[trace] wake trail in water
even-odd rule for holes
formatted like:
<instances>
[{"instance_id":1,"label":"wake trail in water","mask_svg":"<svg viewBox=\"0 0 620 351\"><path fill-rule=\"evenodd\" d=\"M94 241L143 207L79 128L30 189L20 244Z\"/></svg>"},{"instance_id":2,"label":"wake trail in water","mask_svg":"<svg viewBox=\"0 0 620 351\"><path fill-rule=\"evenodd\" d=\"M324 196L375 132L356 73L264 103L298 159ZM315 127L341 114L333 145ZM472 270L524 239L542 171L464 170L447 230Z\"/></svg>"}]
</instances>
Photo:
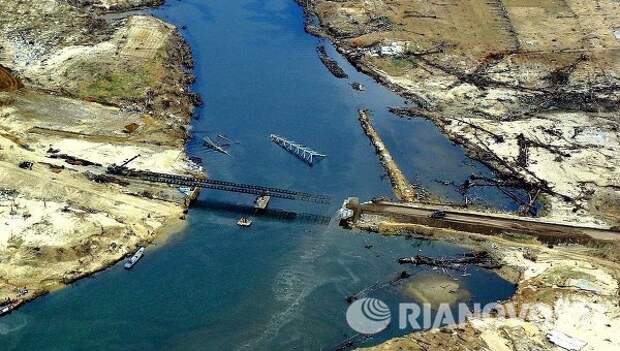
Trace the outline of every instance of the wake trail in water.
<instances>
[{"instance_id":1,"label":"wake trail in water","mask_svg":"<svg viewBox=\"0 0 620 351\"><path fill-rule=\"evenodd\" d=\"M303 252L300 256L291 266L280 272L273 285L274 298L286 305L285 309L273 315L261 335L251 340L236 350L245 350L258 348L262 343L272 341L276 337L282 328L297 318L305 300L316 288L340 278L331 278L317 274L315 262L318 258L325 254L332 243L334 230L337 230L337 221L332 220L329 226L307 241L299 250Z\"/></svg>"},{"instance_id":2,"label":"wake trail in water","mask_svg":"<svg viewBox=\"0 0 620 351\"><path fill-rule=\"evenodd\" d=\"M18 316L14 316L8 321L4 321L0 322L0 335L5 336L18 331L24 328L28 325L28 318L24 316Z\"/></svg>"}]
</instances>

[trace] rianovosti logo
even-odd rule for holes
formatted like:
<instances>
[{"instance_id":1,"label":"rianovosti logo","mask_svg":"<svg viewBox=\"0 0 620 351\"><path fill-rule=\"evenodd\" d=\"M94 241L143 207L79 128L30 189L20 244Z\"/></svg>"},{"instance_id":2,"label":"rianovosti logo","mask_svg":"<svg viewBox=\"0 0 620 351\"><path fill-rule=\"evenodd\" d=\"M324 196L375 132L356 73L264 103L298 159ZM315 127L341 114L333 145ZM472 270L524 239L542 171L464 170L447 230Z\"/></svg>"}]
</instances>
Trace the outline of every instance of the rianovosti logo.
<instances>
[{"instance_id":1,"label":"rianovosti logo","mask_svg":"<svg viewBox=\"0 0 620 351\"><path fill-rule=\"evenodd\" d=\"M391 312L388 306L381 300L374 298L363 298L356 301L350 305L346 313L346 318L349 326L357 332L364 335L376 334L386 329L391 321Z\"/></svg>"},{"instance_id":2,"label":"rianovosti logo","mask_svg":"<svg viewBox=\"0 0 620 351\"><path fill-rule=\"evenodd\" d=\"M362 298L352 303L346 311L346 320L350 327L359 334L368 335L378 334L388 328L393 319L397 321L399 330L422 330L435 329L440 327L465 323L470 318L486 318L503 319L516 318L524 320L548 320L553 314L553 307L543 303L531 304L515 304L511 302L502 303L494 302L486 304L475 303L471 304L460 303L456 304L442 303L438 305L411 303L399 303L397 309L394 310L394 316L386 303L376 298Z\"/></svg>"}]
</instances>

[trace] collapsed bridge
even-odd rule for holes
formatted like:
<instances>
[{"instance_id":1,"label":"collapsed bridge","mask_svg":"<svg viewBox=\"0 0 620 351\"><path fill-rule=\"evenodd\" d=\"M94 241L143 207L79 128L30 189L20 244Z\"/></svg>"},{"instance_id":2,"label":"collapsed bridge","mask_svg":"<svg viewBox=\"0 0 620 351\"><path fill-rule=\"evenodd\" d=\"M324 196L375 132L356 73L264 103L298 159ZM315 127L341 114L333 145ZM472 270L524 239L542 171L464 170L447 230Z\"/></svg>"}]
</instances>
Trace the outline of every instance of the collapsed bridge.
<instances>
[{"instance_id":1,"label":"collapsed bridge","mask_svg":"<svg viewBox=\"0 0 620 351\"><path fill-rule=\"evenodd\" d=\"M179 175L131 169L123 166L110 165L107 169L108 174L116 175L130 178L134 178L145 181L157 183L163 183L172 185L210 189L272 197L285 199L327 204L331 203L331 197L324 195L319 195L285 189L246 184L237 183L212 179L205 179Z\"/></svg>"}]
</instances>

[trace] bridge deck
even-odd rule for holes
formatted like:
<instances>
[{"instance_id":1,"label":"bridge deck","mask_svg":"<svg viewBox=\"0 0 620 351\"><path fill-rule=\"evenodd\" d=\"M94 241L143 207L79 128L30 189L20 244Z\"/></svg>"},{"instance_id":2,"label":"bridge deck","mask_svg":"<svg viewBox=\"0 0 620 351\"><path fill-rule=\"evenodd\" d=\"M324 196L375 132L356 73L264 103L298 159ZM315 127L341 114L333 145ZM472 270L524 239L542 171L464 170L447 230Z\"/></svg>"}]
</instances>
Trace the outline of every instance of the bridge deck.
<instances>
[{"instance_id":1,"label":"bridge deck","mask_svg":"<svg viewBox=\"0 0 620 351\"><path fill-rule=\"evenodd\" d=\"M324 195L319 195L285 189L246 184L237 183L212 179L201 179L192 177L162 173L129 169L123 167L111 166L107 171L111 174L140 179L145 181L182 186L194 187L249 194L294 200L305 201L326 204L331 203L331 197Z\"/></svg>"}]
</instances>

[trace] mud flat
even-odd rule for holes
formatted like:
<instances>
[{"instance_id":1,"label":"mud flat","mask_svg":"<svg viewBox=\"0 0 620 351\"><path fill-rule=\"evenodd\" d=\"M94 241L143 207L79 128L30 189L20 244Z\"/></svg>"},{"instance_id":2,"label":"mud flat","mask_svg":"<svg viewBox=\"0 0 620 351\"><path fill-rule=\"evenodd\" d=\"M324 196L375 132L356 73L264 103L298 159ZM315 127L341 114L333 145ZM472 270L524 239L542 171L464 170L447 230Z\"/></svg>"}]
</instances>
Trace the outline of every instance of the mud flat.
<instances>
[{"instance_id":1,"label":"mud flat","mask_svg":"<svg viewBox=\"0 0 620 351\"><path fill-rule=\"evenodd\" d=\"M620 154L618 137L620 96L620 42L613 32L620 21L620 3L610 0L588 3L572 0L523 1L519 0L430 2L424 1L344 1L312 0L300 2L310 15L318 17L318 25L307 25L309 31L330 38L341 52L359 69L411 100L415 107L396 110L400 115L409 118L425 117L432 120L454 141L463 145L470 153L505 176L507 184L521 183L546 203L546 215L562 220L596 224L618 224L620 204Z\"/></svg>"},{"instance_id":2,"label":"mud flat","mask_svg":"<svg viewBox=\"0 0 620 351\"><path fill-rule=\"evenodd\" d=\"M380 345L364 350L457 350L470 349L499 351L528 349L535 347L539 350L558 350L557 346L550 341L548 334L561 333L585 345L581 350L614 350L620 347L620 339L615 331L620 326L618 301L620 270L618 251L618 241L598 242L588 246L568 245L550 245L548 240L545 244L532 236L515 233L507 233L499 237L492 237L407 223L381 216L364 216L354 227L387 235L412 235L454 242L476 250L487 250L503 265L498 274L517 284L517 291L510 300L501 302L505 312L513 309L521 314L504 318L489 316L471 316L466 322L390 340ZM425 289L423 285L416 284L408 290L421 301L428 302L431 297L446 301L458 300L462 294L453 286L450 293Z\"/></svg>"},{"instance_id":3,"label":"mud flat","mask_svg":"<svg viewBox=\"0 0 620 351\"><path fill-rule=\"evenodd\" d=\"M176 188L110 178L105 175L105 167L114 163L118 164L140 154L130 167L180 174L200 173L201 169L190 162L184 150L190 116L196 99L187 89L192 79L190 54L174 27L153 17L140 15L122 16L121 10L155 4L159 1L117 0L70 2L47 0L32 2L7 0L0 3L3 16L0 22L0 299L28 300L111 265L139 246L147 244L162 234L180 230L189 199ZM112 19L103 15L111 12L119 14Z\"/></svg>"}]
</instances>

